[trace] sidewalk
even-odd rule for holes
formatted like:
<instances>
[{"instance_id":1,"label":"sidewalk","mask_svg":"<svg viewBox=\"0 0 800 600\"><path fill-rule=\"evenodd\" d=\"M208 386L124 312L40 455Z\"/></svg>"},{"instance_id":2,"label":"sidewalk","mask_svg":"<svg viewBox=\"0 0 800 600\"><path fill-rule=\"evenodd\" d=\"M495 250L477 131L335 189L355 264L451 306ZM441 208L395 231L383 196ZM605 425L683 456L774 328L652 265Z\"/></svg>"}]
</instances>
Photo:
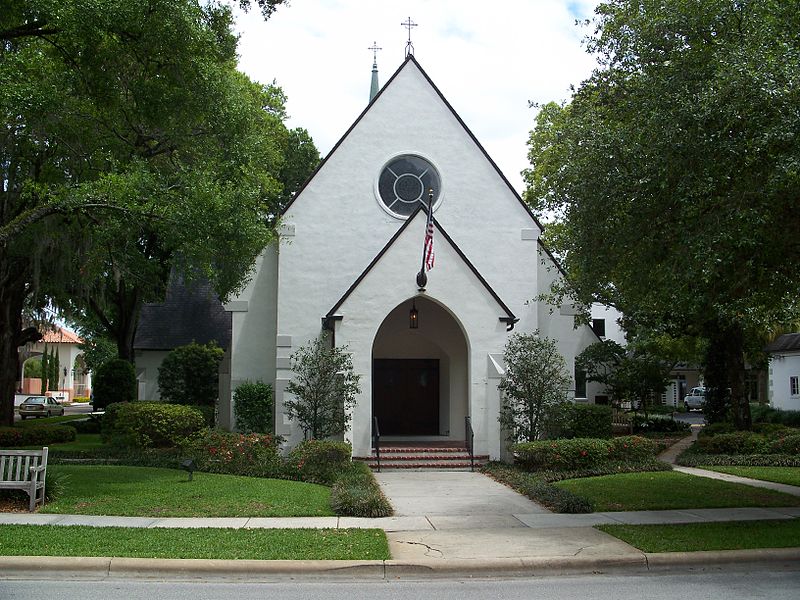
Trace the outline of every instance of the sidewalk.
<instances>
[{"instance_id":1,"label":"sidewalk","mask_svg":"<svg viewBox=\"0 0 800 600\"><path fill-rule=\"evenodd\" d=\"M75 525L157 528L379 528L386 531L393 560L384 561L246 561L91 558L48 558L0 557L0 578L33 578L58 574L71 577L156 577L184 579L219 577L235 579L266 580L289 577L318 578L340 577L378 579L427 576L472 577L597 573L623 570L641 572L679 567L697 570L735 563L768 563L774 567L800 568L800 548L786 549L654 554L644 553L611 536L593 528L596 524L671 524L750 520L791 519L800 517L800 508L747 508L555 514L480 473L451 472L404 471L375 474L381 486L395 508L395 516L375 519L344 517L274 518L158 518L0 513L0 524ZM800 488L734 477L737 482L764 487L781 486L780 490L800 496ZM696 469L678 469L696 474L730 481L732 476ZM660 458L674 460L677 450ZM687 445L691 440L682 440L678 445Z\"/></svg>"}]
</instances>

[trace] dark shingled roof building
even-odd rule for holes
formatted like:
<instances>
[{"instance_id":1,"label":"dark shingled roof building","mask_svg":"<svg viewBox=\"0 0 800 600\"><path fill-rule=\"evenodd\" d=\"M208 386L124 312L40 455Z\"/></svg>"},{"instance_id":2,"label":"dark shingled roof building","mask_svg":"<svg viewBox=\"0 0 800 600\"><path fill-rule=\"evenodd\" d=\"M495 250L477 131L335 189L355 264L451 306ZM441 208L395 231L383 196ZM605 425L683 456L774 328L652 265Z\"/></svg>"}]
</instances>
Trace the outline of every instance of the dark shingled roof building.
<instances>
[{"instance_id":1,"label":"dark shingled roof building","mask_svg":"<svg viewBox=\"0 0 800 600\"><path fill-rule=\"evenodd\" d=\"M782 335L777 338L766 347L766 351L770 353L774 353L796 351L800 351L800 333L790 333Z\"/></svg>"},{"instance_id":2,"label":"dark shingled roof building","mask_svg":"<svg viewBox=\"0 0 800 600\"><path fill-rule=\"evenodd\" d=\"M134 343L134 350L155 350L166 351L195 342L203 345L213 340L224 350L228 350L231 340L231 313L225 311L217 295L207 281L184 282L182 278L173 276L170 281L164 302L145 304L142 309Z\"/></svg>"}]
</instances>

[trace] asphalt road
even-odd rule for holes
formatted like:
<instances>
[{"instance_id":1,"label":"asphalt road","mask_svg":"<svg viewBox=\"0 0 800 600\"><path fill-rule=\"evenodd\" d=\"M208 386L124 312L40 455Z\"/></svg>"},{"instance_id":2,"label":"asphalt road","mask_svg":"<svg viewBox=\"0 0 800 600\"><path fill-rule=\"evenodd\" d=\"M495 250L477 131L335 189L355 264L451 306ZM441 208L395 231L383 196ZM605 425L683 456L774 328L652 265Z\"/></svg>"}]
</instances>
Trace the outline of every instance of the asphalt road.
<instances>
[{"instance_id":1,"label":"asphalt road","mask_svg":"<svg viewBox=\"0 0 800 600\"><path fill-rule=\"evenodd\" d=\"M81 404L66 406L65 409L65 415L84 414L90 414L92 411L92 406L87 403L85 404ZM16 411L14 417L15 421L21 420L19 415Z\"/></svg>"},{"instance_id":2,"label":"asphalt road","mask_svg":"<svg viewBox=\"0 0 800 600\"><path fill-rule=\"evenodd\" d=\"M78 581L74 580L0 581L0 599L9 600L105 600L109 598L123 598L127 600L213 600L234 598L238 600L277 598L284 600L354 600L362 598L373 600L487 600L643 600L673 600L677 598L712 600L750 600L762 598L772 600L796 600L800 586L800 571L715 571L707 573L682 572L678 573L635 575L604 575L474 580L450 579L357 582L330 581L326 582L280 581L269 583L222 583L211 580L195 582L172 582L129 580Z\"/></svg>"}]
</instances>

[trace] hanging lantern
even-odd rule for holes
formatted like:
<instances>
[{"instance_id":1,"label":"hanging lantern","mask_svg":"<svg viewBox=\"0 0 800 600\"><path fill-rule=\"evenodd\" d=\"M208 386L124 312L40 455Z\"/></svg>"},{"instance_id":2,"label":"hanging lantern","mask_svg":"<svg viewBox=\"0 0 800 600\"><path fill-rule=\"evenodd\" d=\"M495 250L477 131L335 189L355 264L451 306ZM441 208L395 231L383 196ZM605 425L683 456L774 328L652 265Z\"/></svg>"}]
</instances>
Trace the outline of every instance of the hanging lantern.
<instances>
[{"instance_id":1,"label":"hanging lantern","mask_svg":"<svg viewBox=\"0 0 800 600\"><path fill-rule=\"evenodd\" d=\"M418 311L415 305L415 301L412 301L412 307L409 313L409 329L417 329L419 324L418 319Z\"/></svg>"}]
</instances>

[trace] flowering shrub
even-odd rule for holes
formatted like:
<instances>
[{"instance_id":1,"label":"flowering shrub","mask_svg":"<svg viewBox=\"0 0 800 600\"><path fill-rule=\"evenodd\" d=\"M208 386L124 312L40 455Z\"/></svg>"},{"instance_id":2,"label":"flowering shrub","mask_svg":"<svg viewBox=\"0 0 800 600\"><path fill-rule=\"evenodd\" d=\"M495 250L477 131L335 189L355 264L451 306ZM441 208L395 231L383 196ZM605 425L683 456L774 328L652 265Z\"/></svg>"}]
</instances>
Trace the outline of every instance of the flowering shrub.
<instances>
[{"instance_id":1,"label":"flowering shrub","mask_svg":"<svg viewBox=\"0 0 800 600\"><path fill-rule=\"evenodd\" d=\"M295 473L297 479L322 484L331 484L349 467L351 459L352 449L349 443L324 440L312 440L303 441L291 451L287 460L289 471Z\"/></svg>"},{"instance_id":2,"label":"flowering shrub","mask_svg":"<svg viewBox=\"0 0 800 600\"><path fill-rule=\"evenodd\" d=\"M645 438L637 436L627 436L608 440L592 438L585 438L546 440L517 444L512 447L517 463L527 470L543 471L548 470L583 470L592 469L610 462L635 462L648 461L653 458L658 448L657 444Z\"/></svg>"},{"instance_id":3,"label":"flowering shrub","mask_svg":"<svg viewBox=\"0 0 800 600\"><path fill-rule=\"evenodd\" d=\"M608 459L618 461L635 461L646 460L654 456L659 448L656 442L640 436L624 436L610 440L608 452Z\"/></svg>"},{"instance_id":4,"label":"flowering shrub","mask_svg":"<svg viewBox=\"0 0 800 600\"><path fill-rule=\"evenodd\" d=\"M541 440L516 444L512 448L517 462L527 469L533 470L552 469L579 469L590 468L608 459L609 441L593 438L575 438L573 439Z\"/></svg>"},{"instance_id":5,"label":"flowering shrub","mask_svg":"<svg viewBox=\"0 0 800 600\"><path fill-rule=\"evenodd\" d=\"M186 452L194 461L198 470L208 472L260 477L282 477L284 473L283 462L278 449L279 438L265 434L245 434L233 433L220 430L205 430L186 447Z\"/></svg>"}]
</instances>

